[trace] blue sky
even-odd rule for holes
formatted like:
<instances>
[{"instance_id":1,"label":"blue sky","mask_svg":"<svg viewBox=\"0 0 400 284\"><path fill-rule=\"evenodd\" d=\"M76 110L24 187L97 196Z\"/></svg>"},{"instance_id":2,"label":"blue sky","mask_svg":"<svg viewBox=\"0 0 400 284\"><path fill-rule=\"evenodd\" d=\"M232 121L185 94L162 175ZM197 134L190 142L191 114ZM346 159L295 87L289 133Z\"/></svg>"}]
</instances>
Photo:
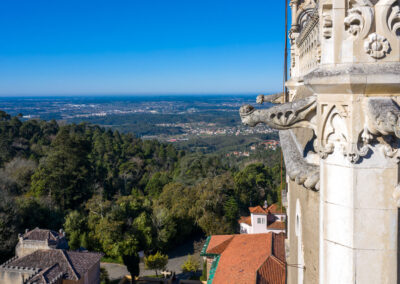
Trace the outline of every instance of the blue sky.
<instances>
[{"instance_id":1,"label":"blue sky","mask_svg":"<svg viewBox=\"0 0 400 284\"><path fill-rule=\"evenodd\" d=\"M0 2L0 96L27 95L119 94L231 94L272 92L281 90L284 37L284 1L258 0L96 0L12 0Z\"/></svg>"}]
</instances>

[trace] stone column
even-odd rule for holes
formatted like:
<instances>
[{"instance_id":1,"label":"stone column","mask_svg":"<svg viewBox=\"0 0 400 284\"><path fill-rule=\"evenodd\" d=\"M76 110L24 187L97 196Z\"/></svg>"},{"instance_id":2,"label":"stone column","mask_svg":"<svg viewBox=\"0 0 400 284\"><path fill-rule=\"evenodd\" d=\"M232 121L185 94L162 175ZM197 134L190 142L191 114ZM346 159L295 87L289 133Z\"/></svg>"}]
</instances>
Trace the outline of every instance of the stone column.
<instances>
[{"instance_id":1,"label":"stone column","mask_svg":"<svg viewBox=\"0 0 400 284\"><path fill-rule=\"evenodd\" d=\"M397 253L398 231L398 210L392 197L398 176L397 162L387 159L377 147L372 147L370 157L356 164L344 160L342 155L336 151L326 159L321 161L320 214L320 283L397 283Z\"/></svg>"},{"instance_id":2,"label":"stone column","mask_svg":"<svg viewBox=\"0 0 400 284\"><path fill-rule=\"evenodd\" d=\"M317 119L318 123L316 147L320 155L320 203L319 207L320 223L320 276L319 283L329 284L344 283L398 283L398 210L396 197L400 195L396 190L399 179L398 156L400 111L395 99L384 93L389 88L399 93L395 77L399 75L399 65L369 66L360 64L356 68L352 66L326 69L321 76L310 76L305 82L317 95ZM359 91L368 89L366 82L373 80L377 73L384 81L375 80L380 93L368 94Z\"/></svg>"}]
</instances>

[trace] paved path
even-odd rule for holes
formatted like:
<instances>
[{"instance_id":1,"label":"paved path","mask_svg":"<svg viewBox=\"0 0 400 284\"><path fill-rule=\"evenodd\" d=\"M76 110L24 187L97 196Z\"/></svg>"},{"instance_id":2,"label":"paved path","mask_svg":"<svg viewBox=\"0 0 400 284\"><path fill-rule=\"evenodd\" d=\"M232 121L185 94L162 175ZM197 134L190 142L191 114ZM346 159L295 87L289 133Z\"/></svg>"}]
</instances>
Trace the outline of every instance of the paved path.
<instances>
[{"instance_id":1,"label":"paved path","mask_svg":"<svg viewBox=\"0 0 400 284\"><path fill-rule=\"evenodd\" d=\"M124 276L130 273L128 271L126 267L126 266L120 264L112 263L101 263L101 267L104 267L108 272L110 280L120 279Z\"/></svg>"},{"instance_id":2,"label":"paved path","mask_svg":"<svg viewBox=\"0 0 400 284\"><path fill-rule=\"evenodd\" d=\"M201 261L200 253L194 251L193 244L193 240L184 243L168 254L169 258L167 268L167 270L171 271L175 271L177 275L183 272L182 271L181 267L187 258L187 254L192 254L196 257ZM120 264L110 263L101 263L101 267L104 267L108 272L110 280L121 279L125 275L129 274L129 273L125 266ZM144 276L155 275L155 270L146 270L142 261L140 264L140 276ZM203 268L200 266L200 270Z\"/></svg>"}]
</instances>

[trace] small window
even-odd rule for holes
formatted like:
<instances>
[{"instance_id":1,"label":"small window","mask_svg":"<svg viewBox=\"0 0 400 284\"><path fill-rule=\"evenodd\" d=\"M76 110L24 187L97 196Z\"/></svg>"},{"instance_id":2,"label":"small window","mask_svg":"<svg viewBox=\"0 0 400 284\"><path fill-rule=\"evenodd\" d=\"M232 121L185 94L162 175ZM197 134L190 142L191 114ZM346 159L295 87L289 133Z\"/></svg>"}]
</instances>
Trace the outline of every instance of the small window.
<instances>
[{"instance_id":1,"label":"small window","mask_svg":"<svg viewBox=\"0 0 400 284\"><path fill-rule=\"evenodd\" d=\"M262 220L262 218L257 218L257 223L260 224L261 224Z\"/></svg>"}]
</instances>

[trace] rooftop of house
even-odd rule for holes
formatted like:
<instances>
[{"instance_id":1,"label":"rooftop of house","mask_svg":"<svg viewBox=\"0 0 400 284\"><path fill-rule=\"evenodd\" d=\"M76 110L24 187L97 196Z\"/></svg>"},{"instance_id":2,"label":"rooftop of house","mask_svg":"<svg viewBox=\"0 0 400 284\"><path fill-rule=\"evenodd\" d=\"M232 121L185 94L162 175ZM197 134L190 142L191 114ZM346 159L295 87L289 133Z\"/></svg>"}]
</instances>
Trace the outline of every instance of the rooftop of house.
<instances>
[{"instance_id":1,"label":"rooftop of house","mask_svg":"<svg viewBox=\"0 0 400 284\"><path fill-rule=\"evenodd\" d=\"M268 283L285 283L285 265L284 234L266 233L268 234L252 234L230 235L211 236L210 241L206 244L205 255L220 255L219 260L213 280L213 284L224 283L255 283L255 279L259 278Z\"/></svg>"},{"instance_id":2,"label":"rooftop of house","mask_svg":"<svg viewBox=\"0 0 400 284\"><path fill-rule=\"evenodd\" d=\"M48 240L51 241L55 241L65 236L62 230L59 231L61 232L51 231L53 230L35 228L35 229L28 231L27 229L26 232L21 237L25 240L29 240L44 241Z\"/></svg>"},{"instance_id":3,"label":"rooftop of house","mask_svg":"<svg viewBox=\"0 0 400 284\"><path fill-rule=\"evenodd\" d=\"M285 230L286 228L286 226L284 222L276 220L277 221L271 222L266 224L267 228L273 230ZM251 216L243 217L243 216L239 219L238 223L240 224L243 223L248 225L251 226L252 226Z\"/></svg>"},{"instance_id":4,"label":"rooftop of house","mask_svg":"<svg viewBox=\"0 0 400 284\"><path fill-rule=\"evenodd\" d=\"M251 218L251 216L241 216L238 222L239 224L242 223L246 224L250 226L252 225Z\"/></svg>"},{"instance_id":5,"label":"rooftop of house","mask_svg":"<svg viewBox=\"0 0 400 284\"><path fill-rule=\"evenodd\" d=\"M285 213L283 208L280 204L276 203L275 203L271 205L267 208L267 210L268 212L274 214L283 214Z\"/></svg>"},{"instance_id":6,"label":"rooftop of house","mask_svg":"<svg viewBox=\"0 0 400 284\"><path fill-rule=\"evenodd\" d=\"M284 222L279 221L275 221L271 223L269 223L267 224L267 228L271 230L285 230L286 228L286 226Z\"/></svg>"},{"instance_id":7,"label":"rooftop of house","mask_svg":"<svg viewBox=\"0 0 400 284\"><path fill-rule=\"evenodd\" d=\"M24 268L34 268L39 269L39 272L26 283L35 283L39 284L44 283L50 283L62 275L63 279L70 280L80 280L90 268L95 264L100 261L102 254L98 253L68 251L60 249L52 249L50 250L38 250L30 254L20 258L16 258L5 265L2 265L1 268L4 269L15 267Z\"/></svg>"},{"instance_id":8,"label":"rooftop of house","mask_svg":"<svg viewBox=\"0 0 400 284\"><path fill-rule=\"evenodd\" d=\"M284 214L284 210L283 210L282 206L277 203L275 203L267 207L264 207L264 208L260 206L250 207L249 208L250 213L255 214L264 214L266 215L270 213L273 214Z\"/></svg>"},{"instance_id":9,"label":"rooftop of house","mask_svg":"<svg viewBox=\"0 0 400 284\"><path fill-rule=\"evenodd\" d=\"M263 214L267 215L268 213L268 211L260 206L257 206L253 207L249 207L249 209L250 213L255 214Z\"/></svg>"}]
</instances>

